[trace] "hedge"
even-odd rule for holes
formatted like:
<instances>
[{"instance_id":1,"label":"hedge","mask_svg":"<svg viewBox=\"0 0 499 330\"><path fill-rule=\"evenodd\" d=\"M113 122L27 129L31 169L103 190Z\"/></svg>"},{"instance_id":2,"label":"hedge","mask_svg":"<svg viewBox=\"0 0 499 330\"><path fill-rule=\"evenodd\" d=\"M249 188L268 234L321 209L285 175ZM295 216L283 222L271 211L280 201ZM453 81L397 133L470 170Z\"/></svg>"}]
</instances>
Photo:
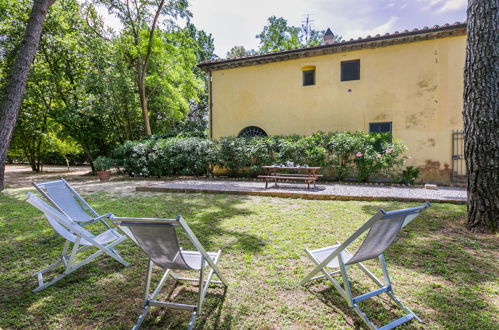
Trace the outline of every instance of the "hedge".
<instances>
[{"instance_id":1,"label":"hedge","mask_svg":"<svg viewBox=\"0 0 499 330\"><path fill-rule=\"evenodd\" d=\"M215 167L222 168L229 176L254 176L262 172L262 165L283 164L291 162L297 165L319 166L331 176L341 179L354 174L359 181L365 181L374 176L389 173L403 162L403 152L407 149L399 141L392 141L391 134L368 133L360 132L338 132L326 133L320 132L307 136L279 136L246 138L228 137L215 141L197 137L185 137L159 138L136 141L129 141L114 150L114 157L125 172L132 176L151 176L192 175L197 176L212 175Z\"/></svg>"}]
</instances>

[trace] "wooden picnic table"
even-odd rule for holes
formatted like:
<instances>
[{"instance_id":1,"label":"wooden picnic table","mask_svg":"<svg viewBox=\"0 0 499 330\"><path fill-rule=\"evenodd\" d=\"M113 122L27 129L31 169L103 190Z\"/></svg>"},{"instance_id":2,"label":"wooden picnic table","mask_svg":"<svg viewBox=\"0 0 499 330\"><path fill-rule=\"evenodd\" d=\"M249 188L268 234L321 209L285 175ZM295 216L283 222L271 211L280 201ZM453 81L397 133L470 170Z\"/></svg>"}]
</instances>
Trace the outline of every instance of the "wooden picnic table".
<instances>
[{"instance_id":1,"label":"wooden picnic table","mask_svg":"<svg viewBox=\"0 0 499 330\"><path fill-rule=\"evenodd\" d=\"M264 179L266 183L265 187L267 190L269 181L273 181L276 187L277 185L277 181L282 181L286 180L295 181L304 181L307 185L308 190L312 182L315 188L315 184L317 179L323 175L317 175L317 172L321 167L289 166L261 166L266 170L266 175L261 175L257 178ZM279 173L282 171L288 171L301 172L299 173Z\"/></svg>"}]
</instances>

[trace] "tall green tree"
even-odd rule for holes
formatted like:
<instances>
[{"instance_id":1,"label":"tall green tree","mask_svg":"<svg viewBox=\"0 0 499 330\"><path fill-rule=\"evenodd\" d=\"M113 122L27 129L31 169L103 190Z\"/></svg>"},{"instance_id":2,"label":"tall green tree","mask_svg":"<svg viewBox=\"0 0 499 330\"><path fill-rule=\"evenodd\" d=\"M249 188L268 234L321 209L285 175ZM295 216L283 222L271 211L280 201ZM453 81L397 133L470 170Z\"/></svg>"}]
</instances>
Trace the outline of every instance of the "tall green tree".
<instances>
[{"instance_id":1,"label":"tall green tree","mask_svg":"<svg viewBox=\"0 0 499 330\"><path fill-rule=\"evenodd\" d=\"M44 157L48 152L57 152L67 159L65 155L74 152L80 152L71 139L66 135L61 133L62 127L53 120L49 114L50 107L56 100L55 93L46 93L49 74L48 69L42 62L39 55L31 67L17 122L9 150L9 154L17 154L19 158L22 154L29 163L33 171L40 171L43 165ZM24 24L30 12L29 1L9 0L9 6L2 9L0 4L0 15L3 19L0 25L0 35L6 36L0 39L0 47L3 51L0 69L0 77L5 77L5 68L11 64L22 37ZM58 7L57 3L52 9L48 16L55 15Z\"/></svg>"},{"instance_id":2,"label":"tall green tree","mask_svg":"<svg viewBox=\"0 0 499 330\"><path fill-rule=\"evenodd\" d=\"M257 54L257 52L252 49L248 50L245 49L244 46L234 46L227 52L226 57L227 59L236 58L240 57L249 56Z\"/></svg>"},{"instance_id":3,"label":"tall green tree","mask_svg":"<svg viewBox=\"0 0 499 330\"><path fill-rule=\"evenodd\" d=\"M37 172L40 171L43 163L43 152L50 148L50 143L52 139L48 138L56 125L49 116L47 106L43 103L46 102L49 104L53 101L51 95L39 95L40 91L33 82L33 67L30 76L22 104L16 127L14 131L11 144L11 148L17 148L22 151L25 157L28 161L33 171ZM42 100L45 102L37 102Z\"/></svg>"},{"instance_id":4,"label":"tall green tree","mask_svg":"<svg viewBox=\"0 0 499 330\"><path fill-rule=\"evenodd\" d=\"M207 74L196 65L193 69L194 74L201 81L201 87L197 92L197 100L192 99L190 102L190 108L185 118L175 125L175 131L179 134L185 132L197 132L201 134L207 134L208 120L208 81ZM214 52L214 40L211 34L209 34L202 30L198 30L192 23L188 23L185 29L192 41L191 45L196 55L196 64L203 61L216 59L218 57Z\"/></svg>"},{"instance_id":5,"label":"tall green tree","mask_svg":"<svg viewBox=\"0 0 499 330\"><path fill-rule=\"evenodd\" d=\"M464 126L464 149L467 169L468 181L467 189L468 193L468 221L467 226L470 230L478 232L497 232L499 225L499 0L469 0L467 12L467 40L464 82L464 108L463 112Z\"/></svg>"},{"instance_id":6,"label":"tall green tree","mask_svg":"<svg viewBox=\"0 0 499 330\"><path fill-rule=\"evenodd\" d=\"M287 20L281 17L272 16L267 19L268 24L264 27L261 33L255 36L260 40L259 49L259 53L264 53L301 48L309 46L315 46L322 43L325 32L312 29L310 26L297 27L288 25ZM335 41L340 41L342 36L335 36Z\"/></svg>"},{"instance_id":7,"label":"tall green tree","mask_svg":"<svg viewBox=\"0 0 499 330\"><path fill-rule=\"evenodd\" d=\"M263 53L300 48L302 44L300 38L300 34L301 28L287 25L287 20L281 17L272 16L268 18L268 24L264 27L262 32L255 37L260 40L259 51Z\"/></svg>"},{"instance_id":8,"label":"tall green tree","mask_svg":"<svg viewBox=\"0 0 499 330\"><path fill-rule=\"evenodd\" d=\"M123 24L125 29L130 37L127 41L129 48L139 95L144 123L144 130L146 135L152 135L149 108L149 94L147 90L147 79L150 73L150 66L153 54L158 54L157 47L159 43L159 38L156 32L161 25L166 29L173 29L176 25L177 18L188 18L192 15L188 10L188 4L187 0L140 0L133 1L109 0L102 0L101 2L106 5L110 12L116 14Z\"/></svg>"},{"instance_id":9,"label":"tall green tree","mask_svg":"<svg viewBox=\"0 0 499 330\"><path fill-rule=\"evenodd\" d=\"M36 72L46 72L46 81L41 79L33 82L43 91L40 95L53 95L55 100L49 104L40 99L39 103L47 105L49 114L53 120L63 126L64 132L78 142L91 164L98 155L108 153L115 145L115 137L112 116L112 107L102 103L98 93L103 93L106 89L97 90L95 86L95 75L105 73L101 66L109 66L107 62L103 63L102 59L109 49L109 43L103 42L102 38L95 33L95 27L90 28L84 18L83 10L77 0L60 0L54 5L53 10L47 19L39 50L40 54L34 68Z\"/></svg>"},{"instance_id":10,"label":"tall green tree","mask_svg":"<svg viewBox=\"0 0 499 330\"><path fill-rule=\"evenodd\" d=\"M43 24L49 8L55 0L34 0L32 9L27 23L25 32L15 60L10 71L9 77L6 83L4 92L1 93L2 98L0 101L0 191L4 190L4 180L5 162L13 131L16 123L30 68L37 50L42 30Z\"/></svg>"},{"instance_id":11,"label":"tall green tree","mask_svg":"<svg viewBox=\"0 0 499 330\"><path fill-rule=\"evenodd\" d=\"M158 133L167 133L173 129L176 123L182 121L190 110L191 102L198 102L198 97L199 93L202 89L202 81L193 72L193 68L196 66L195 41L189 37L188 31L182 30L167 32L157 31L158 37L153 47L150 65L149 75L146 82L146 87L147 95L150 101L151 127Z\"/></svg>"}]
</instances>

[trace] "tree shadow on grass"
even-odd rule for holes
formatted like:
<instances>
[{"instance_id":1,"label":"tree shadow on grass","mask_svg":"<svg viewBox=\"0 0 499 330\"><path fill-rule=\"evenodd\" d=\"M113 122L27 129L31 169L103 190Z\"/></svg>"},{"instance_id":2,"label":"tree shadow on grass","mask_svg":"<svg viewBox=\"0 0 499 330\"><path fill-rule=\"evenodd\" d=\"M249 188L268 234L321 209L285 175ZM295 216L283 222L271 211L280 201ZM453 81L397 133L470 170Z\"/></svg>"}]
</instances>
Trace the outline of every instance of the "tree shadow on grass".
<instances>
[{"instance_id":1,"label":"tree shadow on grass","mask_svg":"<svg viewBox=\"0 0 499 330\"><path fill-rule=\"evenodd\" d=\"M402 231L392 245L385 253L390 272L400 278L408 295L419 302L420 308L427 312L423 317L445 328L454 327L470 329L494 329L497 325L497 308L494 304L494 294L499 268L497 263L499 247L497 236L471 233L465 227L465 205L460 205L435 203L432 207L425 211ZM416 206L419 204L385 202L364 205L363 210L368 214L373 214L380 208L392 210Z\"/></svg>"},{"instance_id":2,"label":"tree shadow on grass","mask_svg":"<svg viewBox=\"0 0 499 330\"><path fill-rule=\"evenodd\" d=\"M138 196L120 198L120 203L103 197L95 199L93 204L99 209L109 211L121 216L160 217L174 218L178 215L182 215L204 247L208 250L218 249L237 250L243 250L247 253L258 254L267 242L256 235L247 233L243 230L230 229L223 225L224 221L237 217L251 216L254 212L242 207L248 196L235 196L215 194L184 194L166 193L157 195L144 197ZM140 213L127 211L134 208L142 211ZM181 243L189 243L184 236ZM125 208L119 204L126 204ZM108 196L103 193L99 196Z\"/></svg>"},{"instance_id":3,"label":"tree shadow on grass","mask_svg":"<svg viewBox=\"0 0 499 330\"><path fill-rule=\"evenodd\" d=\"M432 207L424 212L401 232L393 244L385 253L388 266L397 296L410 308L427 323L424 327L475 329L495 329L497 324L497 308L494 303L497 287L498 259L499 243L495 235L481 235L468 232L465 228L465 207L461 205L435 203ZM314 288L317 286L307 285L309 290L319 296L322 302L343 316L351 326L361 326L360 319L331 285L323 280L329 286L321 291ZM398 309L384 294L376 298L362 302L361 309L378 325L397 318ZM365 215L364 223L381 208L388 211L417 206L421 203L375 202L362 205L362 210ZM376 286L365 286L363 281L351 285L353 289L358 288L362 292L373 290ZM416 322L410 322L409 327L422 327ZM348 317L352 317L354 321L349 322Z\"/></svg>"},{"instance_id":4,"label":"tree shadow on grass","mask_svg":"<svg viewBox=\"0 0 499 330\"><path fill-rule=\"evenodd\" d=\"M368 328L361 318L357 314L353 308L349 307L347 302L329 281L322 279L305 284L307 290L311 293L319 298L321 302L336 313L343 316L344 320L349 326L357 328ZM360 309L373 323L380 327L389 323L403 316L407 313L398 306L385 294L382 294L358 303ZM354 297L364 294L379 288L376 284L369 279L361 270L356 267L349 267L348 271L352 293ZM405 326L418 327L416 320L407 322ZM343 283L341 276L336 275L335 278L339 283Z\"/></svg>"},{"instance_id":5,"label":"tree shadow on grass","mask_svg":"<svg viewBox=\"0 0 499 330\"><path fill-rule=\"evenodd\" d=\"M201 315L196 318L195 329L218 329L222 328L226 329L230 329L231 325L231 318L221 319L223 305L226 298L227 288L220 284L211 284L205 297ZM151 307L150 311L147 316L143 324L143 328L180 329L186 329L193 313L189 311L184 311L166 308L155 307ZM199 286L195 283L186 284L186 282L176 282L170 279L167 283L156 300L183 304L196 305L197 301ZM140 314L143 310L137 308L137 318L133 321L135 322Z\"/></svg>"},{"instance_id":6,"label":"tree shadow on grass","mask_svg":"<svg viewBox=\"0 0 499 330\"><path fill-rule=\"evenodd\" d=\"M125 241L117 246L117 250L132 265L125 267L107 256L101 256L38 294L30 292L36 287L36 278L32 277L33 273L56 261L62 249L64 240L59 237L51 239L55 234L41 213L26 203L10 196L0 195L0 327L6 328L45 327L56 324L60 327L77 325L95 327L105 327L109 325L127 327L133 325L135 318L130 319L130 315L135 315L143 295L143 286L145 274L145 258L141 250L129 241ZM174 205L169 210L178 209L185 210L186 218L191 219L190 225L207 250L219 249L222 237L233 236L237 243L232 250L245 250L256 254L265 243L256 236L223 228L221 224L225 219L238 215L250 214L249 210L236 208L241 199L218 199L204 202L176 199ZM231 316L226 314L220 321L221 310L216 307L226 298L211 294L209 289L205 306L206 316L200 317L200 324L216 324L215 328L230 328ZM99 203L111 210L118 204L122 204L122 209L135 208L126 200L125 204L107 199L107 203ZM97 204L101 201L90 198L91 205ZM135 216L146 216L141 209ZM212 311L216 311L217 317L213 318ZM151 214L150 216L160 216L160 214ZM119 215L128 215L124 211ZM178 324L184 324L181 318ZM203 213L204 208L210 211Z\"/></svg>"}]
</instances>

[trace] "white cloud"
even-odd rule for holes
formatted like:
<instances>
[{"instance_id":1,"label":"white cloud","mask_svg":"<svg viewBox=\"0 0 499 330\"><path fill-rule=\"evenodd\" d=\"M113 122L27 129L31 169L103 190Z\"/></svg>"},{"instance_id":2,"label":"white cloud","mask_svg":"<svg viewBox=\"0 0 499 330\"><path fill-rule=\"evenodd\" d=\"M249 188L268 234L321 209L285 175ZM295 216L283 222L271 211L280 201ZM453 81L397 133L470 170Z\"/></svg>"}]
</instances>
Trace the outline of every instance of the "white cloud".
<instances>
[{"instance_id":1,"label":"white cloud","mask_svg":"<svg viewBox=\"0 0 499 330\"><path fill-rule=\"evenodd\" d=\"M426 4L423 9L426 10L435 10L439 13L443 13L451 11L461 10L465 8L466 8L467 1L465 0L419 0L419 2L421 2L426 3Z\"/></svg>"},{"instance_id":2,"label":"white cloud","mask_svg":"<svg viewBox=\"0 0 499 330\"><path fill-rule=\"evenodd\" d=\"M351 38L365 37L369 35L374 36L377 34L381 34L382 35L388 32L389 33L394 32L395 25L399 18L395 16L391 16L388 21L380 25L374 27L370 29L357 29L349 31L343 36L343 39L348 40Z\"/></svg>"},{"instance_id":3,"label":"white cloud","mask_svg":"<svg viewBox=\"0 0 499 330\"><path fill-rule=\"evenodd\" d=\"M396 6L396 3L394 2L390 2L384 7L387 8L392 8Z\"/></svg>"},{"instance_id":4,"label":"white cloud","mask_svg":"<svg viewBox=\"0 0 499 330\"><path fill-rule=\"evenodd\" d=\"M240 0L190 0L190 8L194 15L192 21L198 29L202 29L213 34L217 54L224 57L228 50L236 45L241 45L248 49L258 49L258 41L255 37L267 23L267 18L273 15L287 19L289 25L300 26L306 14L310 14L313 20L312 27L317 30L332 29L333 33L340 35L345 39L355 38L409 29L464 20L466 16L466 0L318 0L254 0L250 1ZM120 29L119 19L107 14L107 10L102 6L99 10L108 25L118 30Z\"/></svg>"},{"instance_id":5,"label":"white cloud","mask_svg":"<svg viewBox=\"0 0 499 330\"><path fill-rule=\"evenodd\" d=\"M438 11L438 12L443 13L449 11L459 10L462 9L466 8L466 0L447 0L443 5Z\"/></svg>"}]
</instances>

